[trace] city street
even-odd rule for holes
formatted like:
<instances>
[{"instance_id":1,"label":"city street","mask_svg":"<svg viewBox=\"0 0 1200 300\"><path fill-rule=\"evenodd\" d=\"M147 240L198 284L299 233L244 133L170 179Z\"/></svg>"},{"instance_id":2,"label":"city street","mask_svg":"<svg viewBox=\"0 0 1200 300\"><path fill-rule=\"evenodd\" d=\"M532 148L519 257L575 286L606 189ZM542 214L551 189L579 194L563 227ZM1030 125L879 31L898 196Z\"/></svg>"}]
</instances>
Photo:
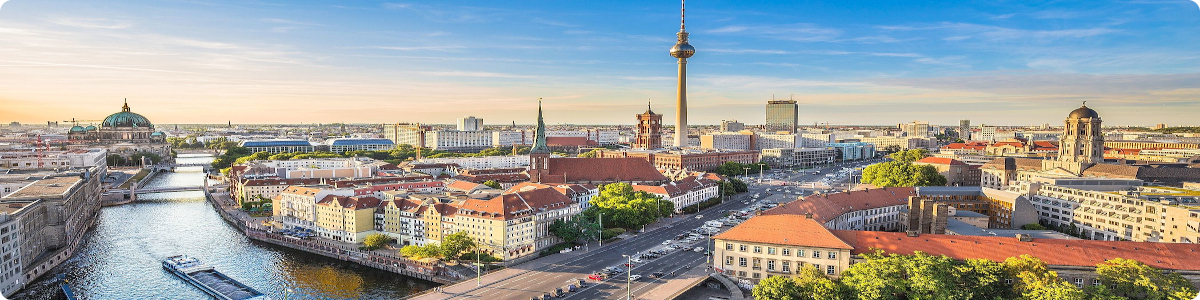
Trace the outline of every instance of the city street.
<instances>
[{"instance_id":1,"label":"city street","mask_svg":"<svg viewBox=\"0 0 1200 300\"><path fill-rule=\"evenodd\" d=\"M783 203L791 201L800 196L792 194L773 193L768 197L766 189L777 190L781 183L778 179L769 184L757 184L757 174L744 179L748 183L749 191L735 196L725 202L702 211L698 214L686 215L651 225L651 230L611 244L606 244L603 248L577 253L560 254L536 260L487 275L483 279L484 286L476 288L475 279L442 288L445 292L434 292L420 296L415 299L526 299L552 292L557 288L565 288L572 279L585 279L591 274L611 266L621 266L628 261L623 255L632 255L663 247L663 242L702 226L704 222L725 217L727 211L742 210L758 201L750 198L757 193L764 202ZM572 299L625 299L627 290L635 299L673 278L671 273L680 274L692 268L706 268L706 256L702 253L680 249L658 258L646 260L641 264L636 264L630 274L643 276L627 288L625 273L616 275L602 282L587 280L587 286L573 293L566 294L563 298ZM846 167L861 167L878 161L867 161L837 166L799 171L794 174L784 169L777 172L785 175L790 189L795 189L798 184L820 180L827 171L833 171ZM704 252L711 251L711 239L702 239L686 247L704 246ZM654 272L666 273L665 278L651 279L649 275ZM556 261L558 256L570 256L553 263L539 264L539 260ZM815 176L812 171L822 171ZM806 189L805 194L812 193Z\"/></svg>"}]
</instances>

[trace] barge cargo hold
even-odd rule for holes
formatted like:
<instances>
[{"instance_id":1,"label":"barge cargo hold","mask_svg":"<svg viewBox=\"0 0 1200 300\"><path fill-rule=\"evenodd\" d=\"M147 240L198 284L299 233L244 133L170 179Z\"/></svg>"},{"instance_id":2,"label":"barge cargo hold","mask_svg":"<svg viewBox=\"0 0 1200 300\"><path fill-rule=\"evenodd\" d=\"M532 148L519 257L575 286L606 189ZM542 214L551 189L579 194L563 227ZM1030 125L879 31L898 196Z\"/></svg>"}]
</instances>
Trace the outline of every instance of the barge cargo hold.
<instances>
[{"instance_id":1,"label":"barge cargo hold","mask_svg":"<svg viewBox=\"0 0 1200 300\"><path fill-rule=\"evenodd\" d=\"M226 300L270 300L264 294L229 277L217 271L210 266L203 264L198 259L183 255L170 256L162 262L163 268L171 272L217 299Z\"/></svg>"}]
</instances>

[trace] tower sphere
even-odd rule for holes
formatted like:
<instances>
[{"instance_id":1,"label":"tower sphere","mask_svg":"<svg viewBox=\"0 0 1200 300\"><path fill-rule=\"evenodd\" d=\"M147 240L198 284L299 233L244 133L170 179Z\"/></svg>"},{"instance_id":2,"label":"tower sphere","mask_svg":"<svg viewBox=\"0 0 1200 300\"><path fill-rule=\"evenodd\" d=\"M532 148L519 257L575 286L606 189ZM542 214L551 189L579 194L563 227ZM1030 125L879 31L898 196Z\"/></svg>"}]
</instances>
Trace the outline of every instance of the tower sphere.
<instances>
[{"instance_id":1,"label":"tower sphere","mask_svg":"<svg viewBox=\"0 0 1200 300\"><path fill-rule=\"evenodd\" d=\"M679 42L671 48L670 52L672 57L679 58L689 58L693 56L695 52L695 48L686 42Z\"/></svg>"}]
</instances>

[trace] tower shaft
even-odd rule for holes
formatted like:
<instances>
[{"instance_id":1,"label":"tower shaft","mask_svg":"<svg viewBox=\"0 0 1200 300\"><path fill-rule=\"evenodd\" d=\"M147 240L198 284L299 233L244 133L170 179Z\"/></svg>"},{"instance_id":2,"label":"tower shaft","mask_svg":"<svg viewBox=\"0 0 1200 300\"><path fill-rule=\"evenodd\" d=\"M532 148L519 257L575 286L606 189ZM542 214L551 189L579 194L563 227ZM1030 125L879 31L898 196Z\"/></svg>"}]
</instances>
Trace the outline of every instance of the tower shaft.
<instances>
[{"instance_id":1,"label":"tower shaft","mask_svg":"<svg viewBox=\"0 0 1200 300\"><path fill-rule=\"evenodd\" d=\"M688 127L687 120L687 103L686 80L686 72L687 58L679 58L678 76L677 85L677 101L676 120L675 124L676 128L676 132L674 142L674 147L682 148L687 146Z\"/></svg>"}]
</instances>

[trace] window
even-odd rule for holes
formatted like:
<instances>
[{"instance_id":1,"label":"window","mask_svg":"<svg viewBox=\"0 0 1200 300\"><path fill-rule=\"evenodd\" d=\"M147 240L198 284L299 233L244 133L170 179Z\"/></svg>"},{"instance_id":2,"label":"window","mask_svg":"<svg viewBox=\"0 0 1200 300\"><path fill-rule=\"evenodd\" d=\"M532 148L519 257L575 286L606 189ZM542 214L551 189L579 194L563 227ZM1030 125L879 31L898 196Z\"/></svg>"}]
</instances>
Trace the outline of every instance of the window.
<instances>
[{"instance_id":1,"label":"window","mask_svg":"<svg viewBox=\"0 0 1200 300\"><path fill-rule=\"evenodd\" d=\"M762 251L762 247L760 246L754 246L753 248L753 252L756 253L761 253Z\"/></svg>"},{"instance_id":2,"label":"window","mask_svg":"<svg viewBox=\"0 0 1200 300\"><path fill-rule=\"evenodd\" d=\"M733 250L734 247L733 244L729 243L726 243L726 250Z\"/></svg>"},{"instance_id":3,"label":"window","mask_svg":"<svg viewBox=\"0 0 1200 300\"><path fill-rule=\"evenodd\" d=\"M744 271L738 271L738 276L740 277L744 277L746 276L746 272Z\"/></svg>"},{"instance_id":4,"label":"window","mask_svg":"<svg viewBox=\"0 0 1200 300\"><path fill-rule=\"evenodd\" d=\"M739 257L739 266L742 267L746 267L747 265L747 261L745 257L741 257L740 259Z\"/></svg>"},{"instance_id":5,"label":"window","mask_svg":"<svg viewBox=\"0 0 1200 300\"><path fill-rule=\"evenodd\" d=\"M1080 288L1082 288L1084 283L1084 279L1082 278L1075 278L1074 281L1075 285Z\"/></svg>"},{"instance_id":6,"label":"window","mask_svg":"<svg viewBox=\"0 0 1200 300\"><path fill-rule=\"evenodd\" d=\"M757 279L761 277L761 274L759 273L753 273L752 276L753 279Z\"/></svg>"},{"instance_id":7,"label":"window","mask_svg":"<svg viewBox=\"0 0 1200 300\"><path fill-rule=\"evenodd\" d=\"M1101 285L1101 281L1097 278L1093 278L1095 279L1092 279L1092 284L1093 286L1097 286Z\"/></svg>"},{"instance_id":8,"label":"window","mask_svg":"<svg viewBox=\"0 0 1200 300\"><path fill-rule=\"evenodd\" d=\"M747 246L745 245L739 245L739 251L742 252L746 252L747 250Z\"/></svg>"},{"instance_id":9,"label":"window","mask_svg":"<svg viewBox=\"0 0 1200 300\"><path fill-rule=\"evenodd\" d=\"M820 251L814 251L816 250L812 251L812 257L815 258L821 258Z\"/></svg>"},{"instance_id":10,"label":"window","mask_svg":"<svg viewBox=\"0 0 1200 300\"><path fill-rule=\"evenodd\" d=\"M1013 279L1005 279L1004 282L1007 285L1012 285L1013 283Z\"/></svg>"},{"instance_id":11,"label":"window","mask_svg":"<svg viewBox=\"0 0 1200 300\"><path fill-rule=\"evenodd\" d=\"M752 268L756 270L761 269L761 259L757 258L754 258L752 264Z\"/></svg>"},{"instance_id":12,"label":"window","mask_svg":"<svg viewBox=\"0 0 1200 300\"><path fill-rule=\"evenodd\" d=\"M782 251L782 255L784 256L788 256L792 255L789 253L791 252L790 249L786 248L783 248Z\"/></svg>"},{"instance_id":13,"label":"window","mask_svg":"<svg viewBox=\"0 0 1200 300\"><path fill-rule=\"evenodd\" d=\"M769 247L767 248L768 254L772 255L776 254L776 248L772 247Z\"/></svg>"},{"instance_id":14,"label":"window","mask_svg":"<svg viewBox=\"0 0 1200 300\"><path fill-rule=\"evenodd\" d=\"M767 270L770 271L775 271L775 262L774 260L770 260L768 261L767 262Z\"/></svg>"},{"instance_id":15,"label":"window","mask_svg":"<svg viewBox=\"0 0 1200 300\"><path fill-rule=\"evenodd\" d=\"M835 273L835 267L834 265L831 265L827 266L827 274L830 275L834 275Z\"/></svg>"},{"instance_id":16,"label":"window","mask_svg":"<svg viewBox=\"0 0 1200 300\"><path fill-rule=\"evenodd\" d=\"M734 260L735 259L731 256L727 256L727 258L725 264L726 265L732 265Z\"/></svg>"},{"instance_id":17,"label":"window","mask_svg":"<svg viewBox=\"0 0 1200 300\"><path fill-rule=\"evenodd\" d=\"M804 257L805 255L805 251L802 249L798 249L796 252L798 257Z\"/></svg>"},{"instance_id":18,"label":"window","mask_svg":"<svg viewBox=\"0 0 1200 300\"><path fill-rule=\"evenodd\" d=\"M827 254L828 259L836 259L837 257L837 253L835 252L828 252L828 256Z\"/></svg>"},{"instance_id":19,"label":"window","mask_svg":"<svg viewBox=\"0 0 1200 300\"><path fill-rule=\"evenodd\" d=\"M782 261L782 272L787 273L791 272L790 271L790 262L788 261Z\"/></svg>"}]
</instances>

